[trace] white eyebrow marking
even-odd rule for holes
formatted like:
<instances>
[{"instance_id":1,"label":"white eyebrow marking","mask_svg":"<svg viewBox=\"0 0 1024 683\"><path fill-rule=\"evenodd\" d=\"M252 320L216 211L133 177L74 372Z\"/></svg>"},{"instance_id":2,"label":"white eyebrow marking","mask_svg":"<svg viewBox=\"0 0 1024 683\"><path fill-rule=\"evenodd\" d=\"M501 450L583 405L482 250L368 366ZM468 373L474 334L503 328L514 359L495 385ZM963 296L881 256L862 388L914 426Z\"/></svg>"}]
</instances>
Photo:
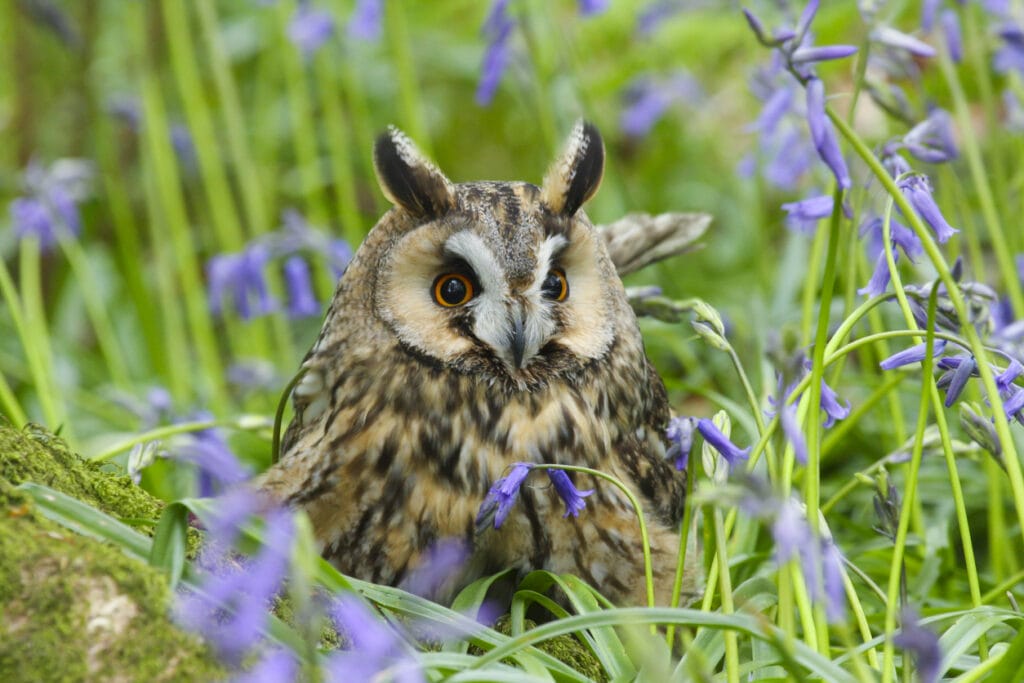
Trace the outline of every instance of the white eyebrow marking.
<instances>
[{"instance_id":1,"label":"white eyebrow marking","mask_svg":"<svg viewBox=\"0 0 1024 683\"><path fill-rule=\"evenodd\" d=\"M558 252L568 245L568 240L562 235L553 235L543 241L538 251L536 276L533 283L530 288L529 293L538 292L552 266L552 260L555 253Z\"/></svg>"},{"instance_id":2,"label":"white eyebrow marking","mask_svg":"<svg viewBox=\"0 0 1024 683\"><path fill-rule=\"evenodd\" d=\"M480 237L472 232L465 230L452 235L445 243L444 248L446 252L462 258L470 265L485 292L492 292L503 297L505 292L505 283L502 270L494 256Z\"/></svg>"}]
</instances>

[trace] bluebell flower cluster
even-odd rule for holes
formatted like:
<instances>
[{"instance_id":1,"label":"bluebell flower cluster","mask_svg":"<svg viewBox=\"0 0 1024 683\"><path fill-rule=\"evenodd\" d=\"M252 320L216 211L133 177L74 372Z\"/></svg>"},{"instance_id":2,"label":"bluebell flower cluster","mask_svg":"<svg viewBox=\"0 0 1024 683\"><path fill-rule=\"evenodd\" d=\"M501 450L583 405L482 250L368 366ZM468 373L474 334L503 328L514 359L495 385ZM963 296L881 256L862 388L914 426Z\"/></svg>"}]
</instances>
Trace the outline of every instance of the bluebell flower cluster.
<instances>
[{"instance_id":1,"label":"bluebell flower cluster","mask_svg":"<svg viewBox=\"0 0 1024 683\"><path fill-rule=\"evenodd\" d=\"M703 418L697 421L697 429L707 444L720 454L724 458L731 468L748 459L752 448L749 446L742 449L730 440L715 424L711 419Z\"/></svg>"},{"instance_id":2,"label":"bluebell flower cluster","mask_svg":"<svg viewBox=\"0 0 1024 683\"><path fill-rule=\"evenodd\" d=\"M536 465L524 462L513 463L509 474L499 479L492 485L479 510L476 521L477 530L485 528L492 522L495 529L500 528L504 523L518 497L521 487ZM594 490L579 491L566 472L555 467L547 467L545 471L556 492L562 500L566 507L565 517L572 516L576 517L585 507L584 497L594 494Z\"/></svg>"},{"instance_id":3,"label":"bluebell flower cluster","mask_svg":"<svg viewBox=\"0 0 1024 683\"><path fill-rule=\"evenodd\" d=\"M670 420L665 432L666 437L671 444L665 456L674 459L676 469L681 471L687 468L689 457L692 449L694 432L697 426L697 419L692 417L675 417Z\"/></svg>"},{"instance_id":4,"label":"bluebell flower cluster","mask_svg":"<svg viewBox=\"0 0 1024 683\"><path fill-rule=\"evenodd\" d=\"M666 77L658 77L643 75L636 77L626 88L624 92L625 107L620 115L620 128L627 136L637 138L646 136L654 126L673 105L680 103L695 103L703 100L703 91L699 84L689 72L680 69Z\"/></svg>"},{"instance_id":5,"label":"bluebell flower cluster","mask_svg":"<svg viewBox=\"0 0 1024 683\"><path fill-rule=\"evenodd\" d=\"M351 247L343 240L332 239L320 232L311 228L297 212L289 210L283 214L283 228L251 241L241 252L216 255L207 262L208 297L211 312L218 316L223 315L225 299L231 299L235 313L244 320L269 314L280 308L270 289L266 276L273 262L282 261L282 274L287 293L287 313L294 318L317 316L322 308L316 298L309 263L310 259L318 257L326 260L335 276L339 277L352 257Z\"/></svg>"},{"instance_id":6,"label":"bluebell flower cluster","mask_svg":"<svg viewBox=\"0 0 1024 683\"><path fill-rule=\"evenodd\" d=\"M502 78L511 60L511 37L518 23L509 14L509 0L494 0L482 28L482 33L488 41L481 68L481 76L475 95L476 103L481 106L488 105L493 99Z\"/></svg>"},{"instance_id":7,"label":"bluebell flower cluster","mask_svg":"<svg viewBox=\"0 0 1024 683\"><path fill-rule=\"evenodd\" d=\"M75 239L81 232L83 228L78 204L88 195L93 170L87 161L72 159L62 159L47 168L35 161L29 163L22 176L25 194L13 200L8 207L15 234L18 239L34 238L43 252L50 251L56 247L61 239Z\"/></svg>"},{"instance_id":8,"label":"bluebell flower cluster","mask_svg":"<svg viewBox=\"0 0 1024 683\"><path fill-rule=\"evenodd\" d=\"M335 22L332 14L326 10L316 9L309 0L301 0L288 26L287 33L289 39L302 53L305 58L309 59L335 34Z\"/></svg>"}]
</instances>

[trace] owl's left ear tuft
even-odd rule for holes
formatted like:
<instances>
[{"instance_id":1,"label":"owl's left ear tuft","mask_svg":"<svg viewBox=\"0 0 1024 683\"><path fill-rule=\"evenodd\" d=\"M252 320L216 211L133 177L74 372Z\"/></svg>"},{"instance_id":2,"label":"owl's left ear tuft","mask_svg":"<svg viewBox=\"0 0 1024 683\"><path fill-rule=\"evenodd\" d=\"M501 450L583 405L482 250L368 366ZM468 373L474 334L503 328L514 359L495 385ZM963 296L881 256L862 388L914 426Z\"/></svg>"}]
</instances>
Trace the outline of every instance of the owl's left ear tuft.
<instances>
[{"instance_id":1,"label":"owl's left ear tuft","mask_svg":"<svg viewBox=\"0 0 1024 683\"><path fill-rule=\"evenodd\" d=\"M542 200L552 211L570 216L574 215L585 202L596 193L603 175L604 159L604 148L601 136L597 128L591 123L579 119L569 137L564 150L551 166L543 181Z\"/></svg>"},{"instance_id":2,"label":"owl's left ear tuft","mask_svg":"<svg viewBox=\"0 0 1024 683\"><path fill-rule=\"evenodd\" d=\"M454 192L451 182L434 164L428 161L405 134L393 126L389 126L388 130L378 137L374 149L374 166L382 191L392 203L405 209L418 218L436 218L451 210L455 204Z\"/></svg>"}]
</instances>

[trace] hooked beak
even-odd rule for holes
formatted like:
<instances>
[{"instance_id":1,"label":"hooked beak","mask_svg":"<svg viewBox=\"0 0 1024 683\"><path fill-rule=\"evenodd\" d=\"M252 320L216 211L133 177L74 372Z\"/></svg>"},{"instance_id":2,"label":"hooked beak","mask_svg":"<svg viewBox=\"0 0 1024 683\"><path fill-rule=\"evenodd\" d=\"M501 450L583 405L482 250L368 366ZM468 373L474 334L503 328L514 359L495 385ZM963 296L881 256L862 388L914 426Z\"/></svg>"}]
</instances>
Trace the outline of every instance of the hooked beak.
<instances>
[{"instance_id":1,"label":"hooked beak","mask_svg":"<svg viewBox=\"0 0 1024 683\"><path fill-rule=\"evenodd\" d=\"M514 314L511 333L509 342L513 357L514 365L516 369L521 369L524 354L526 341L524 331L524 326L523 317L521 311Z\"/></svg>"}]
</instances>

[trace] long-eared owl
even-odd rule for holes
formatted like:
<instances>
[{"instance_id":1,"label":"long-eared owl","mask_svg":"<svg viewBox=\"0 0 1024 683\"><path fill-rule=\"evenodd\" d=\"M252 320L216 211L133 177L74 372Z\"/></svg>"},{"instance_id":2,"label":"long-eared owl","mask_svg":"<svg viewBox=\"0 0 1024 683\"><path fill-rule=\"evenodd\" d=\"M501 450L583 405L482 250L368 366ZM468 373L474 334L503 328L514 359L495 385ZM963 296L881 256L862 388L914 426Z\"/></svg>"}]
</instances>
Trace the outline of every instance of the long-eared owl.
<instances>
[{"instance_id":1,"label":"long-eared owl","mask_svg":"<svg viewBox=\"0 0 1024 683\"><path fill-rule=\"evenodd\" d=\"M281 460L257 482L274 499L308 512L324 556L346 575L402 587L437 542L454 537L468 546L471 558L447 586L448 593L479 576L509 567L575 573L616 602L639 604L645 599L642 547L637 522L628 499L614 486L585 475L572 475L579 487L596 489L579 517L564 517L562 503L542 472L533 470L503 525L478 529L474 520L491 486L517 462L583 465L617 476L637 493L648 519L658 603L669 603L685 494L685 476L666 459L665 428L670 415L664 385L646 358L638 324L606 246L581 208L599 187L605 152L596 127L580 121L539 187L525 182L452 182L393 127L378 139L373 155L381 189L394 205L372 229L341 278L320 333L301 366L305 373L293 394L295 415L283 439Z\"/></svg>"}]
</instances>

